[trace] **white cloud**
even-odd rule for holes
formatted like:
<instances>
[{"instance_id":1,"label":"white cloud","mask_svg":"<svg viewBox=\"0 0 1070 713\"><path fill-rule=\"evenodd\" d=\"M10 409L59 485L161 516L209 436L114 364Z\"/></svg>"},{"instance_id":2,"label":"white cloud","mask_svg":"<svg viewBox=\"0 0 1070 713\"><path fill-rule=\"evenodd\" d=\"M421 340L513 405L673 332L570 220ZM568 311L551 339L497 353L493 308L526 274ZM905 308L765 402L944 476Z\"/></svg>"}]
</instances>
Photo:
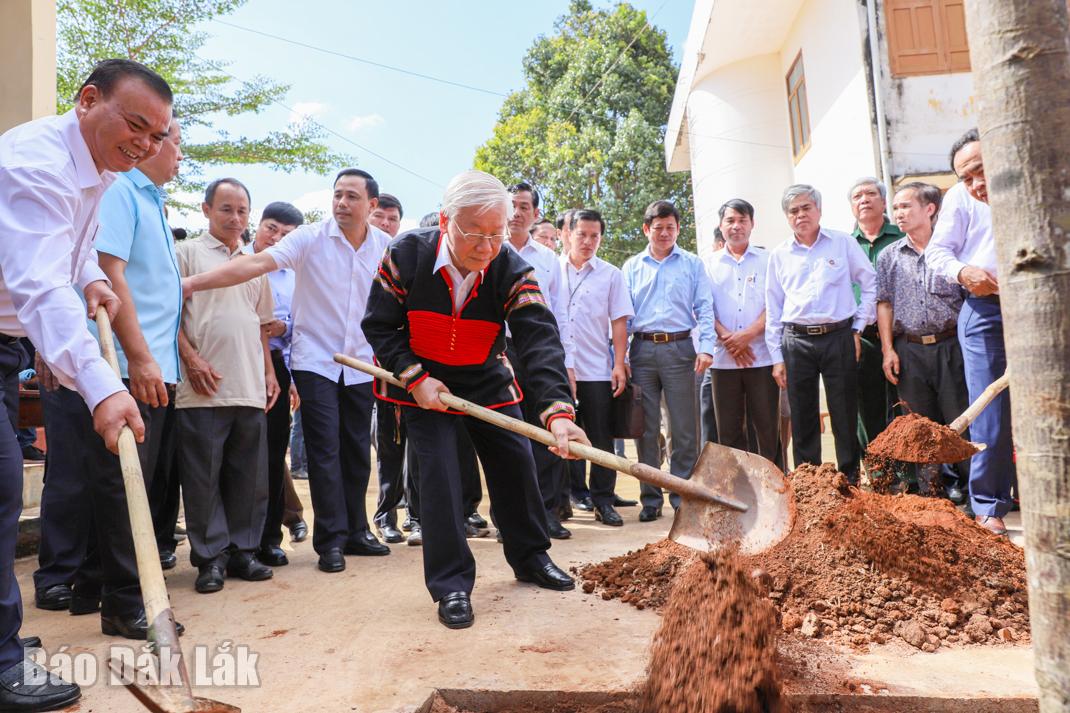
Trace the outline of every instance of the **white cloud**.
<instances>
[{"instance_id":1,"label":"white cloud","mask_svg":"<svg viewBox=\"0 0 1070 713\"><path fill-rule=\"evenodd\" d=\"M348 129L353 132L358 132L365 129L382 125L385 121L384 117L376 113L364 115L359 115L352 117L348 123Z\"/></svg>"},{"instance_id":2,"label":"white cloud","mask_svg":"<svg viewBox=\"0 0 1070 713\"><path fill-rule=\"evenodd\" d=\"M321 102L312 101L310 102L299 102L293 105L289 120L290 123L299 123L308 119L322 115L327 110L327 105Z\"/></svg>"},{"instance_id":3,"label":"white cloud","mask_svg":"<svg viewBox=\"0 0 1070 713\"><path fill-rule=\"evenodd\" d=\"M333 195L333 189L328 188L306 193L300 196L292 201L293 205L303 212L307 212L313 210L318 210L323 212L325 216L331 215L331 207Z\"/></svg>"}]
</instances>

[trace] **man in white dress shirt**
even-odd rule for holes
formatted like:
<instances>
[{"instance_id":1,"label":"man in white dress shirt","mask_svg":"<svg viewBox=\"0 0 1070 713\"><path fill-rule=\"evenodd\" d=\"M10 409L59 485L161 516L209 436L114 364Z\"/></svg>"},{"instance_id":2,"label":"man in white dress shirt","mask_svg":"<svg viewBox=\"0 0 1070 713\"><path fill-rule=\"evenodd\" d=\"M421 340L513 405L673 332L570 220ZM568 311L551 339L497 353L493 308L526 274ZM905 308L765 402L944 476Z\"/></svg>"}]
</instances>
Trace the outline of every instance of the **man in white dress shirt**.
<instances>
[{"instance_id":1,"label":"man in white dress shirt","mask_svg":"<svg viewBox=\"0 0 1070 713\"><path fill-rule=\"evenodd\" d=\"M539 218L539 194L529 183L521 182L510 187L514 212L508 223L509 240L504 244L517 253L534 268L537 281L558 325L565 351L565 363L574 395L575 393L575 375L568 331L567 294L564 290L558 255L530 237L530 229ZM548 532L551 538L564 539L571 537L571 532L561 524L558 512L560 506L567 501L569 496L567 464L560 458L550 453L546 446L532 441L532 448L537 468L539 485L547 515ZM506 354L513 368L522 393L527 392L523 364L517 355L510 336ZM538 414L531 411L531 404L524 402L525 418L531 423L538 424Z\"/></svg>"},{"instance_id":2,"label":"man in white dress shirt","mask_svg":"<svg viewBox=\"0 0 1070 713\"><path fill-rule=\"evenodd\" d=\"M790 407L795 465L821 463L820 408L819 385L823 380L835 443L837 467L853 485L859 482L860 450L856 435L857 417L858 362L861 352L860 334L864 327L875 320L875 269L854 238L845 233L820 227L821 195L813 186L798 184L787 187L781 203L794 237L770 251L766 291L766 343L773 360L772 375L780 387L787 389ZM862 299L856 302L852 285L859 285Z\"/></svg>"},{"instance_id":3,"label":"man in white dress shirt","mask_svg":"<svg viewBox=\"0 0 1070 713\"><path fill-rule=\"evenodd\" d=\"M309 463L309 483L314 513L313 542L322 572L339 572L345 569L344 555L387 555L391 551L370 532L365 501L370 472L370 431L373 397L371 376L336 363L332 355L340 352L370 363L374 356L360 328L372 282L390 237L367 221L376 204L380 189L372 176L361 169L347 168L335 178L331 219L297 228L277 244L260 252L182 281L186 294L233 285L281 268L293 269L295 276L292 315L291 371L301 399L302 421Z\"/></svg>"},{"instance_id":4,"label":"man in white dress shirt","mask_svg":"<svg viewBox=\"0 0 1070 713\"><path fill-rule=\"evenodd\" d=\"M926 263L937 273L963 286L968 293L958 317L958 332L971 402L980 396L984 389L1007 371L995 248L979 134L972 128L952 146L951 164L960 182L947 191L926 254ZM970 425L970 439L986 444L987 448L971 457L969 489L971 507L978 523L997 534L1007 533L1003 519L1013 503L1011 491L1016 478L1011 431L1010 393L1006 389Z\"/></svg>"},{"instance_id":5,"label":"man in white dress shirt","mask_svg":"<svg viewBox=\"0 0 1070 713\"><path fill-rule=\"evenodd\" d=\"M567 294L569 350L573 352L576 378L577 420L595 447L611 452L613 443L611 424L612 399L624 390L628 377L625 360L627 345L627 321L634 311L620 270L596 256L605 228L604 220L596 210L580 209L572 214L570 252L560 257ZM596 520L610 526L623 526L623 519L614 508L616 473L609 468L591 464L590 489Z\"/></svg>"},{"instance_id":6,"label":"man in white dress shirt","mask_svg":"<svg viewBox=\"0 0 1070 713\"><path fill-rule=\"evenodd\" d=\"M770 460L776 459L778 442L779 388L772 376L772 358L764 341L765 323L765 288L769 256L764 249L750 244L749 239L754 226L754 207L743 199L732 199L719 208L720 227L726 246L704 259L706 271L711 281L717 337L710 374L718 444L742 450L750 450ZM748 444L748 422L752 424L756 442Z\"/></svg>"},{"instance_id":7,"label":"man in white dress shirt","mask_svg":"<svg viewBox=\"0 0 1070 713\"><path fill-rule=\"evenodd\" d=\"M142 65L128 60L109 60L98 64L79 92L74 110L62 116L39 119L14 128L0 137L0 347L0 377L3 381L5 408L0 423L0 707L10 711L48 710L68 705L80 696L79 688L47 673L26 657L18 634L22 621L21 599L14 571L15 546L22 495L22 459L14 429L17 418L17 373L25 356L16 339L28 336L61 385L78 391L92 413L94 428L115 451L120 430L129 425L140 442L145 430L136 402L104 359L85 322L87 306L90 317L101 304L114 316L120 305L96 262L93 246L99 201L117 173L130 170L159 152L171 124L172 91L161 77Z\"/></svg>"}]
</instances>

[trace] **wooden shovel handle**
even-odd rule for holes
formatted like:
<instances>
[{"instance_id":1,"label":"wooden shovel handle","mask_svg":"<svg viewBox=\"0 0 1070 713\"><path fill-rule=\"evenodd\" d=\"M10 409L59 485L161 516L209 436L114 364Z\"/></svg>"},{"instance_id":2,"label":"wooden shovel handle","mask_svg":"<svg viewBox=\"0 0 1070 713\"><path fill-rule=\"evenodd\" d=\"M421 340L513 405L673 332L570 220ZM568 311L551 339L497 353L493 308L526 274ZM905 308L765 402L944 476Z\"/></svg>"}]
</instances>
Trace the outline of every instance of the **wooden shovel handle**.
<instances>
[{"instance_id":1,"label":"wooden shovel handle","mask_svg":"<svg viewBox=\"0 0 1070 713\"><path fill-rule=\"evenodd\" d=\"M1009 375L1006 371L1003 375L990 384L974 402L970 404L966 410L948 426L959 435L963 432L995 398L999 394L1009 386Z\"/></svg>"},{"instance_id":2,"label":"wooden shovel handle","mask_svg":"<svg viewBox=\"0 0 1070 713\"><path fill-rule=\"evenodd\" d=\"M745 504L719 495L705 487L641 463L636 463L612 453L579 443L569 443L569 449L572 454L596 464L630 475L642 481L688 498L708 502L742 512L748 510ZM450 393L441 393L438 398L449 408L527 437L546 446L557 446L557 440L548 430L473 403ZM402 388L404 384L391 373L383 369L342 354L335 354L335 361Z\"/></svg>"},{"instance_id":3,"label":"wooden shovel handle","mask_svg":"<svg viewBox=\"0 0 1070 713\"><path fill-rule=\"evenodd\" d=\"M160 561L151 514L134 433L128 426L124 426L119 434L118 449L142 595L151 637L158 647L168 646L171 654L178 656L180 676L184 684L184 693L192 705L192 696L186 668L182 660L181 650ZM121 376L110 321L105 308L100 306L95 315L102 354L117 375Z\"/></svg>"}]
</instances>

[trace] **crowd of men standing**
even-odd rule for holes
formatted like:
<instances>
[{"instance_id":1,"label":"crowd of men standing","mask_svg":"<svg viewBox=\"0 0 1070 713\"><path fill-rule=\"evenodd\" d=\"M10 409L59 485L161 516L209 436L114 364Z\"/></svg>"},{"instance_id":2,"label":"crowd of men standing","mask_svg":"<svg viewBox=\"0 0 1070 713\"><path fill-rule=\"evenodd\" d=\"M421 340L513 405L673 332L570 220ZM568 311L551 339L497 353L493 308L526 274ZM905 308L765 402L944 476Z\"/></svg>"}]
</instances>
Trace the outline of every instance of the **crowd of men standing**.
<instances>
[{"instance_id":1,"label":"crowd of men standing","mask_svg":"<svg viewBox=\"0 0 1070 713\"><path fill-rule=\"evenodd\" d=\"M631 382L641 390L644 428L636 444L640 460L686 479L705 439L757 453L786 467L790 439L794 464L821 463L821 382L841 472L858 484L863 448L888 424L897 403L946 424L1006 368L984 170L976 131L965 135L950 151L958 182L946 195L927 183L906 183L891 198L877 179L860 179L847 192L857 222L851 235L821 225L822 194L810 185L792 185L782 194L787 240L770 250L751 244L756 211L744 198L729 199L719 210L719 249L702 259L678 245L682 216L670 201L655 201L642 216L648 246L618 269L597 254L609 228L596 209L576 206L551 221L542 218L537 188L471 171L455 176L429 226L398 236L403 206L362 169L344 169L334 178L331 217L309 225L289 202L266 203L252 237L247 234L254 203L248 188L235 178L214 179L204 193L205 233L177 243L168 224L164 190L182 164L181 128L166 81L136 62L108 59L93 70L70 113L20 125L0 137L0 355L9 423L0 448L0 704L22 711L76 699L78 688L52 676L30 680L33 664L22 656L21 609L12 567L22 478L13 391L26 362L22 339L35 346L49 443L35 603L41 609L100 614L103 634L145 639L147 631L115 443L122 426L135 430L163 567L175 567L176 525L181 502L198 593L218 592L229 577L262 582L288 561L281 544L284 526L296 542L308 534L286 459L293 414L300 413L313 511L312 544L323 573L344 571L347 556L388 556L388 542L424 545L425 577L443 625L470 626L474 563L464 538L487 536L490 524L479 513L482 465L507 561L521 582L563 591L575 585L547 556L550 538L565 539L575 506L610 528L624 525L614 471L565 459L570 440L613 450L612 402ZM989 449L941 474L903 474L903 486L965 502L984 528L1005 533L1002 518L1013 505L1009 397L1005 393L972 427ZM556 448L509 440L456 415L434 415L447 388L552 430ZM121 381L101 359L91 319L99 305L107 309L119 344ZM398 391L334 360L336 352L387 366L407 387ZM644 484L639 522L661 518L665 493ZM379 504L370 521L366 508L373 438L378 459ZM503 480L518 458L526 479ZM395 510L404 502L408 515L399 529Z\"/></svg>"}]
</instances>

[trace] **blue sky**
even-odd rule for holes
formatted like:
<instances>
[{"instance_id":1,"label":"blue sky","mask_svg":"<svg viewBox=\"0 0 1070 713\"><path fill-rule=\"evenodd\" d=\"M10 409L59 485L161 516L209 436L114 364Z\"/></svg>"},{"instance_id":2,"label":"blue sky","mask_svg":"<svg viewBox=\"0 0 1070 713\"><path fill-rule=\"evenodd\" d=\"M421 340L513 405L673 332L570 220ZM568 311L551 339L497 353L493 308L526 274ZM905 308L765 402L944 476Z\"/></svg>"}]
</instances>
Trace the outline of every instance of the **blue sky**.
<instances>
[{"instance_id":1,"label":"blue sky","mask_svg":"<svg viewBox=\"0 0 1070 713\"><path fill-rule=\"evenodd\" d=\"M285 128L296 115L309 115L335 133L325 139L332 149L354 156L356 165L374 174L382 190L398 196L412 221L437 208L445 184L453 174L470 167L475 149L489 137L504 97L410 76L246 31L251 30L504 94L523 87L522 58L537 36L552 33L555 20L567 11L568 0L533 0L510 3L486 0L398 0L390 3L365 0L312 0L299 4L286 0L251 0L235 13L200 26L210 37L199 53L204 60L228 62L227 71L242 80L260 74L291 86L282 106L273 105L257 116L223 117L217 125L230 133L254 136ZM303 209L329 209L330 178L313 174L273 172L265 167L214 168L208 179L230 173L250 186L254 216L271 200L289 200ZM667 36L678 62L694 3L690 0L632 0ZM173 215L173 227L201 228L206 221L199 215ZM592 0L596 8L615 5L605 0ZM405 168L392 165L364 149L372 151Z\"/></svg>"}]
</instances>

